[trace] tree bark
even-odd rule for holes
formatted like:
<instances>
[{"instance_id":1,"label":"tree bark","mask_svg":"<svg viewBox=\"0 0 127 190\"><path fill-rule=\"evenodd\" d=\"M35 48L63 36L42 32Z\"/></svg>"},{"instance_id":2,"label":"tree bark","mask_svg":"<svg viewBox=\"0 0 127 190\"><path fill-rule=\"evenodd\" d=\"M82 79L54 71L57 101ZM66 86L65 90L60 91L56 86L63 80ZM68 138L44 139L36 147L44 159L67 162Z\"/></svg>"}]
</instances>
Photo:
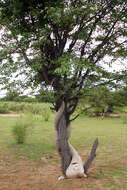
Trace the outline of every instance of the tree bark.
<instances>
[{"instance_id":1,"label":"tree bark","mask_svg":"<svg viewBox=\"0 0 127 190\"><path fill-rule=\"evenodd\" d=\"M68 141L67 128L65 117L63 114L59 122L58 128L59 144L59 150L58 150L61 157L62 165L62 171L65 176L66 176L66 171L70 164L72 159L72 155L70 149Z\"/></svg>"},{"instance_id":2,"label":"tree bark","mask_svg":"<svg viewBox=\"0 0 127 190\"><path fill-rule=\"evenodd\" d=\"M86 174L87 171L91 163L95 156L96 149L98 144L98 140L95 141L91 151L91 153L84 166L82 160L78 153L72 145L68 142L71 132L71 123L72 122L68 121L68 117L66 118L65 108L65 104L63 101L62 103L57 113L56 112L55 123L55 141L56 147L60 155L61 159L62 171L65 178L83 177L87 177ZM61 179L63 179L62 177Z\"/></svg>"},{"instance_id":3,"label":"tree bark","mask_svg":"<svg viewBox=\"0 0 127 190\"><path fill-rule=\"evenodd\" d=\"M60 155L62 164L62 171L65 177L66 175L66 171L68 167L69 166L72 159L72 156L68 142L68 139L70 135L71 131L71 127L69 126L67 126L67 122L65 118L65 114L64 112L65 106L63 102L62 104L56 115L55 120L55 139L56 147Z\"/></svg>"},{"instance_id":4,"label":"tree bark","mask_svg":"<svg viewBox=\"0 0 127 190\"><path fill-rule=\"evenodd\" d=\"M84 165L84 171L86 174L93 160L96 156L96 150L98 146L98 139L96 139L93 144L90 154L87 160Z\"/></svg>"}]
</instances>

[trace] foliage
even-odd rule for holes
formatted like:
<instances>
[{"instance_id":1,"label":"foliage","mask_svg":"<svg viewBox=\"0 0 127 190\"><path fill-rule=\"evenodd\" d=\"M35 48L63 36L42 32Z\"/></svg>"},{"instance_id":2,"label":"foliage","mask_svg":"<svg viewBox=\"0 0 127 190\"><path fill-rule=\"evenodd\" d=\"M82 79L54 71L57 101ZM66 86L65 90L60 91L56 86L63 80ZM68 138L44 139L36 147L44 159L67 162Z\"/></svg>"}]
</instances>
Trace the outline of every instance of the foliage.
<instances>
[{"instance_id":1,"label":"foliage","mask_svg":"<svg viewBox=\"0 0 127 190\"><path fill-rule=\"evenodd\" d=\"M26 1L22 1L16 0L12 1L8 0L0 1L0 25L2 33L0 48L0 70L1 74L0 79L4 85L9 86L12 84L20 85L26 89L28 86L35 87L41 85L52 86L56 98L55 100L55 110L58 110L63 97L67 106L66 112L67 118L73 113L76 107L83 88L87 89L96 85L111 83L113 86L113 80L120 81L123 76L118 73L110 72L106 71L102 65L108 65L104 60L105 56L110 56L111 60L108 64L111 65L113 61L117 60L119 58L125 59L127 55L126 48L126 40L127 34L126 30L127 22L126 18L127 14L127 4L126 0L121 0L103 1L99 0L96 2L87 0L83 1L58 1L40 1L35 2L34 0ZM12 81L12 76L15 76L16 80ZM13 59L16 53L17 58ZM20 74L20 77L16 76Z\"/></svg>"},{"instance_id":2,"label":"foliage","mask_svg":"<svg viewBox=\"0 0 127 190\"><path fill-rule=\"evenodd\" d=\"M23 119L25 118L21 118L18 120L17 121L13 126L12 129L12 134L14 138L18 144L23 144L28 136L31 132L33 123L32 124L33 120L32 122L31 118L27 118Z\"/></svg>"},{"instance_id":3,"label":"foliage","mask_svg":"<svg viewBox=\"0 0 127 190\"><path fill-rule=\"evenodd\" d=\"M32 103L16 102L0 102L0 104L1 110L6 109L8 113L11 112L18 113L16 112L21 113L30 113L36 115L43 115L44 111L44 110L48 110L49 112L49 108L50 104L46 103Z\"/></svg>"},{"instance_id":4,"label":"foliage","mask_svg":"<svg viewBox=\"0 0 127 190\"><path fill-rule=\"evenodd\" d=\"M4 98L2 98L2 101L16 101L16 102L21 100L20 96L19 98L19 93L15 91L9 90Z\"/></svg>"},{"instance_id":5,"label":"foliage","mask_svg":"<svg viewBox=\"0 0 127 190\"><path fill-rule=\"evenodd\" d=\"M23 103L17 102L8 102L6 103L8 106L8 108L10 112L24 112L26 108L27 105Z\"/></svg>"},{"instance_id":6,"label":"foliage","mask_svg":"<svg viewBox=\"0 0 127 190\"><path fill-rule=\"evenodd\" d=\"M26 97L22 100L25 102L36 102L36 99L31 97Z\"/></svg>"},{"instance_id":7,"label":"foliage","mask_svg":"<svg viewBox=\"0 0 127 190\"><path fill-rule=\"evenodd\" d=\"M1 104L0 102L0 113L3 114L9 113L9 110L7 104L3 103L5 104Z\"/></svg>"},{"instance_id":8,"label":"foliage","mask_svg":"<svg viewBox=\"0 0 127 190\"><path fill-rule=\"evenodd\" d=\"M40 106L33 106L33 104L32 104L28 107L27 111L28 111L33 114L38 115L42 113L42 108L41 110Z\"/></svg>"},{"instance_id":9,"label":"foliage","mask_svg":"<svg viewBox=\"0 0 127 190\"><path fill-rule=\"evenodd\" d=\"M100 86L95 88L90 91L86 99L87 103L92 107L93 107L95 114L98 115L106 113L110 113L113 112L119 108L124 106L127 105L126 97L123 92L122 90L114 90L116 91L111 90L108 88L104 86ZM85 96L84 97L85 99Z\"/></svg>"},{"instance_id":10,"label":"foliage","mask_svg":"<svg viewBox=\"0 0 127 190\"><path fill-rule=\"evenodd\" d=\"M53 92L45 90L41 90L40 89L39 94L36 95L36 98L38 102L46 102L53 103L54 101L54 99Z\"/></svg>"}]
</instances>

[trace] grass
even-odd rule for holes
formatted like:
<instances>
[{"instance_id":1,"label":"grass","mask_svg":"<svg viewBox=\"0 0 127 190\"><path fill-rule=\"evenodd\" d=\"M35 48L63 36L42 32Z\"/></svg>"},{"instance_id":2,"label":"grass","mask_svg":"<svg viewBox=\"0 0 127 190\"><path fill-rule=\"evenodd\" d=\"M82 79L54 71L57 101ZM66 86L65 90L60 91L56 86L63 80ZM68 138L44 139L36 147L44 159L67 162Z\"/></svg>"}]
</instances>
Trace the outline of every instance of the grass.
<instances>
[{"instance_id":1,"label":"grass","mask_svg":"<svg viewBox=\"0 0 127 190\"><path fill-rule=\"evenodd\" d=\"M17 113L30 113L35 115L42 114L43 114L45 110L47 112L49 109L49 103L33 103L17 102L0 102L0 113L14 113L12 112Z\"/></svg>"},{"instance_id":2,"label":"grass","mask_svg":"<svg viewBox=\"0 0 127 190\"><path fill-rule=\"evenodd\" d=\"M72 131L72 135L70 141L79 151L84 160L86 159L90 151L93 142L98 136L99 142L99 146L97 150L97 155L96 159L93 163L92 168L94 169L90 169L89 174L91 176L91 180L88 184L88 189L98 189L98 185L96 188L95 181L101 180L102 189L111 190L126 190L127 184L127 124L122 121L124 120L117 118L107 119L95 118L90 118L82 116L72 123L73 130ZM17 145L11 133L12 127L18 119L14 117L0 117L0 153L4 155L7 151L10 155L14 155L17 160L21 157L26 159L34 161L46 156L52 156L56 154L56 150L54 144L54 131L53 127L54 119L54 113L50 112L50 116L48 121L45 121L41 115L37 115L33 114L31 116L34 121L34 126L33 131L26 140L25 144ZM58 155L56 161L59 162L59 158Z\"/></svg>"}]
</instances>

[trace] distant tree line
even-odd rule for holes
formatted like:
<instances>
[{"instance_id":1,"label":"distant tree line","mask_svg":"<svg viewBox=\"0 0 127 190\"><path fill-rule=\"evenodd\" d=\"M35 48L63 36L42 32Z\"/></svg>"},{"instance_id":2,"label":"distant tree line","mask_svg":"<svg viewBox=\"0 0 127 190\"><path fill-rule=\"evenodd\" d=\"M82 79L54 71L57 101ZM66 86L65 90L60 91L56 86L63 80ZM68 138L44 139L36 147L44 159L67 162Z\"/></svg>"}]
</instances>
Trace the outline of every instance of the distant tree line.
<instances>
[{"instance_id":1,"label":"distant tree line","mask_svg":"<svg viewBox=\"0 0 127 190\"><path fill-rule=\"evenodd\" d=\"M92 109L96 116L98 116L104 113L115 113L113 112L117 109L123 108L121 107L127 106L127 87L121 88L123 89L114 90L110 90L108 87L104 86L99 86L88 91L87 96L86 93L83 93L83 95L80 100L80 104L83 104L88 105L92 108L95 108L93 109ZM6 101L25 102L44 102L53 103L55 98L52 91L42 89L40 90L39 90L38 94L33 97L31 97L24 95L19 95L21 94L16 91L17 90L9 91L8 92L4 98L1 98L1 101Z\"/></svg>"},{"instance_id":2,"label":"distant tree line","mask_svg":"<svg viewBox=\"0 0 127 190\"><path fill-rule=\"evenodd\" d=\"M26 95L20 95L20 93L15 90L11 90L7 92L6 96L0 99L2 101L8 101L23 102L47 102L52 103L54 100L53 92L45 90L40 90L38 94L32 97L30 97Z\"/></svg>"},{"instance_id":3,"label":"distant tree line","mask_svg":"<svg viewBox=\"0 0 127 190\"><path fill-rule=\"evenodd\" d=\"M87 97L85 94L81 100L81 102L84 102L85 99L85 104L89 105L93 113L94 111L95 116L99 116L105 114L105 115L107 114L114 113L116 111L120 111L121 108L127 106L127 87L125 87L121 89L115 90L111 90L105 86L101 86L94 88L90 90L89 91Z\"/></svg>"}]
</instances>

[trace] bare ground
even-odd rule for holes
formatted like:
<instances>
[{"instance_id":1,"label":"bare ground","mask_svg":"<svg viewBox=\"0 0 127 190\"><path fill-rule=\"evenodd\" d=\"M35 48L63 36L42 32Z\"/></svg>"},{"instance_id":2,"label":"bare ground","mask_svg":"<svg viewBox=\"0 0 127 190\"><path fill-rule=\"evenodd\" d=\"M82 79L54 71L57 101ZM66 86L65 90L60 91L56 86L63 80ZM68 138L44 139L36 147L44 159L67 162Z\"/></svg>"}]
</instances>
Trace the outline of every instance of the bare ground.
<instances>
[{"instance_id":1,"label":"bare ground","mask_svg":"<svg viewBox=\"0 0 127 190\"><path fill-rule=\"evenodd\" d=\"M13 113L9 113L7 114L0 114L0 116L5 117L17 117L25 115L23 114L19 114Z\"/></svg>"},{"instance_id":2,"label":"bare ground","mask_svg":"<svg viewBox=\"0 0 127 190\"><path fill-rule=\"evenodd\" d=\"M110 180L110 177L106 177L102 180L103 173L101 173L101 166L96 166L95 168L94 164L89 171L89 175L88 178L70 179L63 180L59 181L57 179L61 174L60 164L55 161L54 157L48 158L43 158L40 160L35 161L31 161L27 160L22 156L18 159L14 157L14 155L9 154L3 157L3 153L1 156L0 154L0 190L91 190L101 190L105 189L107 190L111 188L105 188L105 186L106 182ZM121 186L121 184L120 180L116 178L116 184L119 186L116 186L116 190L123 190ZM115 165L111 164L112 165L107 167L113 167L117 165L115 163ZM107 166L102 166L103 169ZM98 163L96 160L96 165L98 165ZM122 163L122 165L124 164L126 163Z\"/></svg>"},{"instance_id":3,"label":"bare ground","mask_svg":"<svg viewBox=\"0 0 127 190\"><path fill-rule=\"evenodd\" d=\"M43 158L40 160L34 161L30 161L25 159L21 155L20 159L13 158L15 157L13 156L7 155L3 157L1 155L0 158L0 190L72 190L87 190L87 186L89 186L90 181L95 179L91 177L86 179L68 179L60 181L56 180L61 174L60 164L57 163L54 159L55 158ZM101 186L102 185L98 183L98 190L102 190ZM97 183L96 179L95 184ZM94 167L93 170L95 169Z\"/></svg>"}]
</instances>

